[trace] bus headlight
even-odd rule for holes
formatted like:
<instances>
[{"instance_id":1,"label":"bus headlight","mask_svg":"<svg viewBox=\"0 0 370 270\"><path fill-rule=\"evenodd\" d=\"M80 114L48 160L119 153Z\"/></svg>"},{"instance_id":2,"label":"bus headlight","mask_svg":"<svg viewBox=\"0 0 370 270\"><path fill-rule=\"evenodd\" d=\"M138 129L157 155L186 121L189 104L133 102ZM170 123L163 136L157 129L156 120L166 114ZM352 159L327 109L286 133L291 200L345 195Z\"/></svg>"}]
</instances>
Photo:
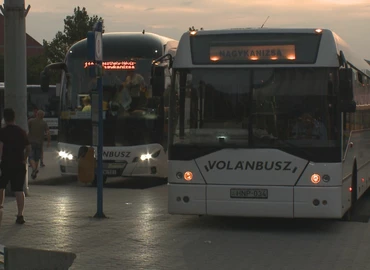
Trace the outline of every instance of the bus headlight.
<instances>
[{"instance_id":1,"label":"bus headlight","mask_svg":"<svg viewBox=\"0 0 370 270\"><path fill-rule=\"evenodd\" d=\"M140 159L143 161L152 159L153 158L157 158L159 155L161 150L159 150L154 153L153 154L149 154L149 153L141 155Z\"/></svg>"},{"instance_id":2,"label":"bus headlight","mask_svg":"<svg viewBox=\"0 0 370 270\"><path fill-rule=\"evenodd\" d=\"M73 160L73 155L64 151L59 151L59 157L70 160Z\"/></svg>"},{"instance_id":3,"label":"bus headlight","mask_svg":"<svg viewBox=\"0 0 370 270\"><path fill-rule=\"evenodd\" d=\"M142 154L140 158L142 161L151 159L152 157L152 155L150 154L143 154L143 156Z\"/></svg>"}]
</instances>

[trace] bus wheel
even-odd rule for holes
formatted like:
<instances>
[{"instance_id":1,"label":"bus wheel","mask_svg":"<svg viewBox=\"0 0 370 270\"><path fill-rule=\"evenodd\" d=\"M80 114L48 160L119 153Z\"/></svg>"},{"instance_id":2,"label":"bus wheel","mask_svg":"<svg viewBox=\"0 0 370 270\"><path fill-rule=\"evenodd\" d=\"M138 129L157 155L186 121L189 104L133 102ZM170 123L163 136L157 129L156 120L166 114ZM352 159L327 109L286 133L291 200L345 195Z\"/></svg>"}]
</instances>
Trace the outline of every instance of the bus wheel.
<instances>
[{"instance_id":1,"label":"bus wheel","mask_svg":"<svg viewBox=\"0 0 370 270\"><path fill-rule=\"evenodd\" d=\"M95 187L97 186L97 178L96 175L92 183L92 186ZM107 180L107 176L105 175L103 175L103 185L105 185Z\"/></svg>"},{"instance_id":2,"label":"bus wheel","mask_svg":"<svg viewBox=\"0 0 370 270\"><path fill-rule=\"evenodd\" d=\"M352 176L351 185L352 190L351 191L351 205L350 207L343 217L343 220L346 221L351 221L352 219L353 214L355 205L357 201L357 193L358 189L357 186L357 168L356 164L354 164Z\"/></svg>"}]
</instances>

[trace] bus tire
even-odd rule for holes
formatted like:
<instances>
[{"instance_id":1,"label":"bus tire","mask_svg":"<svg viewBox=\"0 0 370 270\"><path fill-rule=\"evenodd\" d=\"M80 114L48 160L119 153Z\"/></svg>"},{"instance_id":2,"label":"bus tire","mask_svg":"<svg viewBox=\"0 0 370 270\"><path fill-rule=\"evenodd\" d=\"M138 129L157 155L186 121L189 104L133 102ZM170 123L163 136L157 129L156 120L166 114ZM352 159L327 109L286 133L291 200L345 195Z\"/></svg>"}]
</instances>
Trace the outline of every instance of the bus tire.
<instances>
[{"instance_id":1,"label":"bus tire","mask_svg":"<svg viewBox=\"0 0 370 270\"><path fill-rule=\"evenodd\" d=\"M95 187L97 186L97 178L96 175L92 183L92 186ZM103 185L105 185L108 177L105 175L103 175Z\"/></svg>"},{"instance_id":2,"label":"bus tire","mask_svg":"<svg viewBox=\"0 0 370 270\"><path fill-rule=\"evenodd\" d=\"M343 219L345 221L350 221L352 220L353 212L355 205L357 201L357 193L358 189L357 184L357 166L356 161L353 167L352 177L351 184L352 191L351 192L351 205L347 212L344 214Z\"/></svg>"}]
</instances>

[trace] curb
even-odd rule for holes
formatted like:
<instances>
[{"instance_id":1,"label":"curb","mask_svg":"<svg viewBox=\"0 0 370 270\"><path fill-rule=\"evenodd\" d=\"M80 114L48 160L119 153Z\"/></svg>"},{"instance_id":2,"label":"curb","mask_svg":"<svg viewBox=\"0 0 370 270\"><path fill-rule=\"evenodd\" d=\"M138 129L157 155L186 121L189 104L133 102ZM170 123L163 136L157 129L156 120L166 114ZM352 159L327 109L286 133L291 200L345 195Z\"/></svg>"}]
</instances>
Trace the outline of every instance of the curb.
<instances>
[{"instance_id":1,"label":"curb","mask_svg":"<svg viewBox=\"0 0 370 270\"><path fill-rule=\"evenodd\" d=\"M31 180L28 182L29 186L34 185L67 185L74 182L78 182L76 181L78 180L76 176L61 176L57 177L54 177L45 179L35 180Z\"/></svg>"},{"instance_id":2,"label":"curb","mask_svg":"<svg viewBox=\"0 0 370 270\"><path fill-rule=\"evenodd\" d=\"M18 270L22 269L26 270L37 269L55 269L66 270L70 268L77 257L75 253L69 252L35 249L31 248L13 247L5 247L4 259L5 269L12 270Z\"/></svg>"}]
</instances>

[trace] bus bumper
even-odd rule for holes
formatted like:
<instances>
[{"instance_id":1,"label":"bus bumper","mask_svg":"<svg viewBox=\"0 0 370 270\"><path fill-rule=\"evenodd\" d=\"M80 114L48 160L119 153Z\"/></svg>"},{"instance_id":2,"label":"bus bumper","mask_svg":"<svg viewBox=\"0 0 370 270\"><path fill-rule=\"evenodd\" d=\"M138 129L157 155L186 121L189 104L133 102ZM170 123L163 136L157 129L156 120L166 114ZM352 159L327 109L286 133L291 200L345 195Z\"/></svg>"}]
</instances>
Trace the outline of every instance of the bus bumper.
<instances>
[{"instance_id":1,"label":"bus bumper","mask_svg":"<svg viewBox=\"0 0 370 270\"><path fill-rule=\"evenodd\" d=\"M342 187L294 187L294 218L340 218L343 216L342 212Z\"/></svg>"},{"instance_id":2,"label":"bus bumper","mask_svg":"<svg viewBox=\"0 0 370 270\"><path fill-rule=\"evenodd\" d=\"M72 161L66 160L62 160L62 158L59 162L59 168L62 176L63 175L78 175L78 166L77 161L73 160Z\"/></svg>"},{"instance_id":3,"label":"bus bumper","mask_svg":"<svg viewBox=\"0 0 370 270\"><path fill-rule=\"evenodd\" d=\"M142 161L132 163L128 163L122 173L117 176L116 171L108 169L103 171L105 176L112 177L144 177L167 178L167 162L160 160L157 161L153 159L150 163L145 161L146 162L140 162ZM74 160L70 161L71 160L61 159L59 162L59 166L61 175L78 175L78 162ZM112 174L109 173L112 172Z\"/></svg>"},{"instance_id":4,"label":"bus bumper","mask_svg":"<svg viewBox=\"0 0 370 270\"><path fill-rule=\"evenodd\" d=\"M173 184L169 183L168 212L171 214L186 214L203 215L226 216L263 217L302 218L342 218L342 187L296 187L262 186L237 186L217 185ZM231 190L236 188L247 189L268 189L268 198L262 199L230 198Z\"/></svg>"},{"instance_id":5,"label":"bus bumper","mask_svg":"<svg viewBox=\"0 0 370 270\"><path fill-rule=\"evenodd\" d=\"M168 212L171 214L190 214L205 215L207 214L206 205L206 185L198 185L176 184L169 184L168 186L169 190L168 195Z\"/></svg>"},{"instance_id":6,"label":"bus bumper","mask_svg":"<svg viewBox=\"0 0 370 270\"><path fill-rule=\"evenodd\" d=\"M122 174L122 177L145 177L166 178L167 176L167 162L163 160L151 160L151 162L145 161L140 161L133 163L129 163L126 167Z\"/></svg>"}]
</instances>

